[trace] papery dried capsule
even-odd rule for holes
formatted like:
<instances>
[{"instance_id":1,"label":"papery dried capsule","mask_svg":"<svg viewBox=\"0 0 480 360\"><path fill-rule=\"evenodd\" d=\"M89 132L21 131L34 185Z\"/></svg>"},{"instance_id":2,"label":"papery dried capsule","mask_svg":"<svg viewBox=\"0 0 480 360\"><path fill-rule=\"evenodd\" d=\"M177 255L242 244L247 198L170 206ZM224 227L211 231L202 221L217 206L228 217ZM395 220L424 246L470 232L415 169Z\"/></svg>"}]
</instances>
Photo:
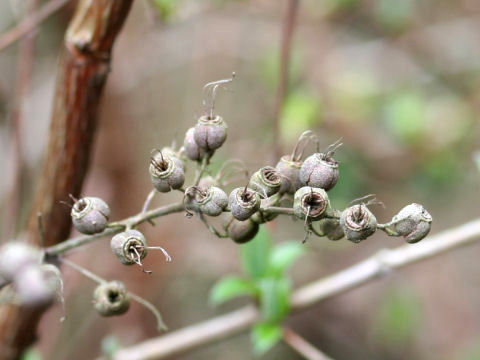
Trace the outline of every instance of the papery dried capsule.
<instances>
[{"instance_id":1,"label":"papery dried capsule","mask_svg":"<svg viewBox=\"0 0 480 360\"><path fill-rule=\"evenodd\" d=\"M72 221L75 228L80 232L84 234L93 234L101 232L105 229L108 224L110 213L110 209L105 201L97 197L84 197L74 203L71 212Z\"/></svg>"},{"instance_id":2,"label":"papery dried capsule","mask_svg":"<svg viewBox=\"0 0 480 360\"><path fill-rule=\"evenodd\" d=\"M161 149L161 153L169 157L174 160L177 165L182 167L185 171L185 157L181 154L170 147L164 147Z\"/></svg>"},{"instance_id":3,"label":"papery dried capsule","mask_svg":"<svg viewBox=\"0 0 480 360\"><path fill-rule=\"evenodd\" d=\"M269 197L273 195L279 191L282 184L282 179L276 169L270 166L267 166L260 169L253 174L250 180L249 184L250 188L256 191L263 196Z\"/></svg>"},{"instance_id":4,"label":"papery dried capsule","mask_svg":"<svg viewBox=\"0 0 480 360\"><path fill-rule=\"evenodd\" d=\"M316 153L306 158L302 165L299 174L299 180L303 185L321 188L327 191L334 187L337 182L339 176L338 163L332 157L322 153Z\"/></svg>"},{"instance_id":5,"label":"papery dried capsule","mask_svg":"<svg viewBox=\"0 0 480 360\"><path fill-rule=\"evenodd\" d=\"M41 260L42 256L40 249L24 242L18 241L13 241L7 243L0 247L0 276L6 280L11 281L25 268L33 264L39 264Z\"/></svg>"},{"instance_id":6,"label":"papery dried capsule","mask_svg":"<svg viewBox=\"0 0 480 360\"><path fill-rule=\"evenodd\" d=\"M396 233L404 237L408 243L415 243L421 240L427 236L430 230L432 221L432 217L424 207L419 204L413 203L403 208L398 214L394 216L392 220L394 229Z\"/></svg>"},{"instance_id":7,"label":"papery dried capsule","mask_svg":"<svg viewBox=\"0 0 480 360\"><path fill-rule=\"evenodd\" d=\"M366 205L362 204L354 205L344 210L340 218L340 224L345 234L345 237L352 242L357 243L371 236L377 230L377 222L376 218Z\"/></svg>"},{"instance_id":8,"label":"papery dried capsule","mask_svg":"<svg viewBox=\"0 0 480 360\"><path fill-rule=\"evenodd\" d=\"M93 295L93 301L95 309L101 316L111 316L124 314L128 311L130 304L130 300L129 295L125 286L121 281L111 281L97 286Z\"/></svg>"},{"instance_id":9,"label":"papery dried capsule","mask_svg":"<svg viewBox=\"0 0 480 360\"><path fill-rule=\"evenodd\" d=\"M136 230L127 230L114 236L111 240L111 248L113 252L122 263L126 265L131 265L135 263L139 263L147 254L147 243L144 235L140 231Z\"/></svg>"},{"instance_id":10,"label":"papery dried capsule","mask_svg":"<svg viewBox=\"0 0 480 360\"><path fill-rule=\"evenodd\" d=\"M241 221L234 218L230 220L225 229L230 239L231 239L235 242L240 244L245 243L251 240L255 237L259 230L259 224L249 219L245 221Z\"/></svg>"},{"instance_id":11,"label":"papery dried capsule","mask_svg":"<svg viewBox=\"0 0 480 360\"><path fill-rule=\"evenodd\" d=\"M191 187L186 190L186 193L190 200L187 204L187 209L193 210L209 216L218 216L224 211L228 204L228 197L226 193L221 189L214 186L210 186L209 188Z\"/></svg>"},{"instance_id":12,"label":"papery dried capsule","mask_svg":"<svg viewBox=\"0 0 480 360\"><path fill-rule=\"evenodd\" d=\"M329 199L327 193L323 189L319 188L315 188L306 186L299 189L295 193L294 198L294 202L293 207L294 215L301 219L305 219L306 217L310 220L318 220L324 217L328 214L328 210L330 206Z\"/></svg>"},{"instance_id":13,"label":"papery dried capsule","mask_svg":"<svg viewBox=\"0 0 480 360\"><path fill-rule=\"evenodd\" d=\"M229 199L229 205L231 213L237 220L243 221L247 219L257 211L260 207L260 203L261 203L259 194L252 189L243 187L235 188L230 194Z\"/></svg>"},{"instance_id":14,"label":"papery dried capsule","mask_svg":"<svg viewBox=\"0 0 480 360\"><path fill-rule=\"evenodd\" d=\"M194 136L195 141L199 147L207 153L211 153L218 148L225 142L227 134L227 126L222 117L218 116L211 118L207 115L200 117L195 127Z\"/></svg>"},{"instance_id":15,"label":"papery dried capsule","mask_svg":"<svg viewBox=\"0 0 480 360\"><path fill-rule=\"evenodd\" d=\"M276 169L281 175L282 179L282 183L281 187L279 191L282 193L294 194L296 190L302 186L299 180L299 175L300 169L302 165L302 161L291 161L291 155L284 155L276 165Z\"/></svg>"},{"instance_id":16,"label":"papery dried capsule","mask_svg":"<svg viewBox=\"0 0 480 360\"><path fill-rule=\"evenodd\" d=\"M320 232L324 234L330 240L336 241L342 239L345 235L340 223L339 219L335 218L324 218L319 221L319 226ZM333 211L333 216L340 217L341 213L337 210Z\"/></svg>"},{"instance_id":17,"label":"papery dried capsule","mask_svg":"<svg viewBox=\"0 0 480 360\"><path fill-rule=\"evenodd\" d=\"M21 303L26 306L35 307L40 307L48 305L53 301L57 289L48 278L50 276L38 263L24 268L14 277L14 282L16 293Z\"/></svg>"},{"instance_id":18,"label":"papery dried capsule","mask_svg":"<svg viewBox=\"0 0 480 360\"><path fill-rule=\"evenodd\" d=\"M184 141L184 145L185 153L188 158L193 161L200 161L204 158L205 154L205 151L199 147L195 140L194 136L195 128L193 127L188 129L185 135Z\"/></svg>"},{"instance_id":19,"label":"papery dried capsule","mask_svg":"<svg viewBox=\"0 0 480 360\"><path fill-rule=\"evenodd\" d=\"M156 190L163 193L171 191L173 189L178 189L183 186L185 179L183 166L179 166L174 159L166 155L162 154L162 152L157 152L151 159L149 170L152 183Z\"/></svg>"}]
</instances>

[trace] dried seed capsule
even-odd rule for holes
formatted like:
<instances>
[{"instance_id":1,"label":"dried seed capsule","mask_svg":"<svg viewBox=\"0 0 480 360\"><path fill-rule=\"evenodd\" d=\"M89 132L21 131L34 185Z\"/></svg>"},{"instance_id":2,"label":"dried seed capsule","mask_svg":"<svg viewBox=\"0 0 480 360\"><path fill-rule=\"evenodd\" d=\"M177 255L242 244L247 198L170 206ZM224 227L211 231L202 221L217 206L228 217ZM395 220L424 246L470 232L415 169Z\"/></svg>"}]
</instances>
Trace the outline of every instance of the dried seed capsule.
<instances>
[{"instance_id":1,"label":"dried seed capsule","mask_svg":"<svg viewBox=\"0 0 480 360\"><path fill-rule=\"evenodd\" d=\"M294 199L293 207L294 215L302 219L306 218L310 220L318 220L326 216L330 206L329 199L327 194L324 190L320 188L315 188L306 186L299 189L295 192Z\"/></svg>"},{"instance_id":2,"label":"dried seed capsule","mask_svg":"<svg viewBox=\"0 0 480 360\"><path fill-rule=\"evenodd\" d=\"M211 118L205 115L200 117L195 127L194 136L195 141L199 147L207 153L211 153L218 148L225 142L227 134L227 126L222 117L218 116Z\"/></svg>"},{"instance_id":3,"label":"dried seed capsule","mask_svg":"<svg viewBox=\"0 0 480 360\"><path fill-rule=\"evenodd\" d=\"M101 316L112 316L124 314L128 311L130 304L130 299L126 288L122 281L112 281L97 286L93 294L93 301L95 309Z\"/></svg>"},{"instance_id":4,"label":"dried seed capsule","mask_svg":"<svg viewBox=\"0 0 480 360\"><path fill-rule=\"evenodd\" d=\"M419 204L413 203L403 208L398 214L393 217L392 221L395 232L404 237L408 243L415 243L421 240L427 236L431 227L432 217L424 207Z\"/></svg>"},{"instance_id":5,"label":"dried seed capsule","mask_svg":"<svg viewBox=\"0 0 480 360\"><path fill-rule=\"evenodd\" d=\"M174 159L166 155L162 154L162 152L157 152L151 159L149 170L152 183L156 190L163 193L171 191L173 189L178 189L183 186L185 179L183 166L179 166Z\"/></svg>"},{"instance_id":6,"label":"dried seed capsule","mask_svg":"<svg viewBox=\"0 0 480 360\"><path fill-rule=\"evenodd\" d=\"M280 214L276 213L272 213L260 211L255 212L250 218L253 222L255 222L259 224L262 224L273 220ZM268 199L262 199L261 202L261 208L266 208L271 205L270 203L270 199L266 198Z\"/></svg>"},{"instance_id":7,"label":"dried seed capsule","mask_svg":"<svg viewBox=\"0 0 480 360\"><path fill-rule=\"evenodd\" d=\"M235 189L230 193L229 200L229 206L232 214L234 218L238 220L243 221L247 219L257 211L260 207L261 202L259 194L253 190L249 188L244 187L240 187Z\"/></svg>"},{"instance_id":8,"label":"dried seed capsule","mask_svg":"<svg viewBox=\"0 0 480 360\"><path fill-rule=\"evenodd\" d=\"M193 161L200 161L204 158L205 154L205 151L198 146L195 140L194 136L195 128L193 127L188 129L185 135L184 144L185 153L188 158Z\"/></svg>"},{"instance_id":9,"label":"dried seed capsule","mask_svg":"<svg viewBox=\"0 0 480 360\"><path fill-rule=\"evenodd\" d=\"M181 167L185 170L185 158L181 153L174 150L173 148L169 147L164 147L161 149L161 153L173 159L177 165Z\"/></svg>"},{"instance_id":10,"label":"dried seed capsule","mask_svg":"<svg viewBox=\"0 0 480 360\"><path fill-rule=\"evenodd\" d=\"M342 239L345 235L340 223L339 219L333 218L327 218L319 220L319 228L322 233L330 240L336 241ZM341 213L337 210L334 211L334 216L340 217Z\"/></svg>"},{"instance_id":11,"label":"dried seed capsule","mask_svg":"<svg viewBox=\"0 0 480 360\"><path fill-rule=\"evenodd\" d=\"M185 193L189 200L186 204L187 209L196 211L209 216L219 216L224 210L228 204L228 197L224 191L218 187L212 186L208 188L204 188L193 186L188 188Z\"/></svg>"},{"instance_id":12,"label":"dried seed capsule","mask_svg":"<svg viewBox=\"0 0 480 360\"><path fill-rule=\"evenodd\" d=\"M295 161L291 160L291 155L284 155L276 165L276 169L281 175L282 179L282 183L281 187L279 191L282 193L294 194L296 190L302 186L299 181L299 174L302 163L301 161Z\"/></svg>"},{"instance_id":13,"label":"dried seed capsule","mask_svg":"<svg viewBox=\"0 0 480 360\"><path fill-rule=\"evenodd\" d=\"M142 259L147 255L147 244L146 240L144 236L140 231L136 230L128 230L115 235L111 240L111 248L113 252L121 262L126 265L139 264Z\"/></svg>"},{"instance_id":14,"label":"dried seed capsule","mask_svg":"<svg viewBox=\"0 0 480 360\"><path fill-rule=\"evenodd\" d=\"M0 276L8 281L13 281L17 274L21 273L26 267L40 263L42 256L40 249L26 243L18 241L12 241L0 247Z\"/></svg>"},{"instance_id":15,"label":"dried seed capsule","mask_svg":"<svg viewBox=\"0 0 480 360\"><path fill-rule=\"evenodd\" d=\"M250 179L249 185L253 190L257 191L260 195L264 196L269 197L273 195L279 191L282 184L282 179L276 169L270 166L267 166L260 169L254 173Z\"/></svg>"},{"instance_id":16,"label":"dried seed capsule","mask_svg":"<svg viewBox=\"0 0 480 360\"><path fill-rule=\"evenodd\" d=\"M340 224L345 234L345 237L352 242L357 243L371 236L376 230L377 226L377 222L376 218L366 205L362 204L358 204L350 207L344 210L340 218Z\"/></svg>"},{"instance_id":17,"label":"dried seed capsule","mask_svg":"<svg viewBox=\"0 0 480 360\"><path fill-rule=\"evenodd\" d=\"M334 187L337 182L339 176L338 163L330 156L328 154L316 153L306 158L302 165L299 174L299 179L302 185L321 188L327 191Z\"/></svg>"},{"instance_id":18,"label":"dried seed capsule","mask_svg":"<svg viewBox=\"0 0 480 360\"><path fill-rule=\"evenodd\" d=\"M18 273L14 279L16 293L21 303L26 306L35 307L40 307L48 305L53 301L57 289L55 285L51 280L51 273L49 273L47 268L43 268L38 264L28 266Z\"/></svg>"},{"instance_id":19,"label":"dried seed capsule","mask_svg":"<svg viewBox=\"0 0 480 360\"><path fill-rule=\"evenodd\" d=\"M259 230L259 224L249 219L245 221L241 221L234 218L231 219L225 228L230 239L237 243L242 244L247 242L251 240L255 237Z\"/></svg>"},{"instance_id":20,"label":"dried seed capsule","mask_svg":"<svg viewBox=\"0 0 480 360\"><path fill-rule=\"evenodd\" d=\"M110 209L105 201L97 197L84 197L74 203L71 212L72 221L75 228L80 232L84 234L93 234L101 232L105 229L108 224L110 213Z\"/></svg>"}]
</instances>

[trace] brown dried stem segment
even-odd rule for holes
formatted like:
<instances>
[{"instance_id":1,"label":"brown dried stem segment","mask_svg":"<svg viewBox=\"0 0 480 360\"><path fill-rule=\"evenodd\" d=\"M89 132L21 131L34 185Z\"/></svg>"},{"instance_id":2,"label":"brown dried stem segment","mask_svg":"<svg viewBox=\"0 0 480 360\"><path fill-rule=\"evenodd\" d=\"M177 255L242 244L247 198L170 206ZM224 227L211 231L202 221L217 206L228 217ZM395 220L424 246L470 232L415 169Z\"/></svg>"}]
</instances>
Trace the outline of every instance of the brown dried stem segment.
<instances>
[{"instance_id":1,"label":"brown dried stem segment","mask_svg":"<svg viewBox=\"0 0 480 360\"><path fill-rule=\"evenodd\" d=\"M59 201L68 200L68 194L78 195L86 173L94 131L97 120L97 112L101 94L109 71L109 61L113 43L129 11L133 0L80 0L65 37L65 48L62 54L56 88L47 153L27 227L27 237L36 244L40 243L37 221L37 213L41 212L43 216L46 242L51 245L58 243L67 237L71 226L68 210L58 205ZM0 359L15 359L34 340L36 325L43 311L26 310L14 305L2 307L0 311Z\"/></svg>"}]
</instances>

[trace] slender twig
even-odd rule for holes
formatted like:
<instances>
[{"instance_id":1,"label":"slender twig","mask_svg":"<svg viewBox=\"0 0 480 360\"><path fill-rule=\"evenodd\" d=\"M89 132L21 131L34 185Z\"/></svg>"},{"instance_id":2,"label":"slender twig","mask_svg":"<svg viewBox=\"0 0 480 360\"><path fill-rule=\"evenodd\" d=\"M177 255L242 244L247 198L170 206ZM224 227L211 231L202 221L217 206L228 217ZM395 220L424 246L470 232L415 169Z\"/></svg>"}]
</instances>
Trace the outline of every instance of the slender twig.
<instances>
[{"instance_id":1,"label":"slender twig","mask_svg":"<svg viewBox=\"0 0 480 360\"><path fill-rule=\"evenodd\" d=\"M272 129L274 158L277 159L281 156L280 141L280 131L279 127L280 119L284 102L288 89L289 66L290 60L292 38L295 25L295 21L298 10L298 6L299 0L288 0L288 5L283 25L280 59L279 76L277 88L276 100L274 110L272 125Z\"/></svg>"},{"instance_id":2,"label":"slender twig","mask_svg":"<svg viewBox=\"0 0 480 360\"><path fill-rule=\"evenodd\" d=\"M194 182L194 186L198 186L199 183L201 178L207 167L209 162L209 157L207 154L202 160L201 166L200 168L197 172Z\"/></svg>"},{"instance_id":3,"label":"slender twig","mask_svg":"<svg viewBox=\"0 0 480 360\"><path fill-rule=\"evenodd\" d=\"M285 327L283 331L283 341L299 354L306 360L333 360L304 339L298 334L289 328Z\"/></svg>"},{"instance_id":4,"label":"slender twig","mask_svg":"<svg viewBox=\"0 0 480 360\"><path fill-rule=\"evenodd\" d=\"M292 310L296 311L307 308L318 303L323 300L348 291L394 270L432 257L463 246L474 243L480 239L480 218L430 237L429 239L415 245L404 245L392 250L381 250L376 254L365 260L340 272L314 282L298 289L292 294L291 299ZM154 359L160 359L229 337L246 330L260 319L260 313L255 307L251 305L197 324L192 325L160 337L150 339L119 351L114 355L113 360Z\"/></svg>"},{"instance_id":5,"label":"slender twig","mask_svg":"<svg viewBox=\"0 0 480 360\"><path fill-rule=\"evenodd\" d=\"M146 212L138 214L121 221L112 224L107 229L100 233L92 235L82 235L65 241L56 245L49 247L45 250L47 255L52 256L62 254L69 250L92 242L100 238L118 233L129 227L133 227L150 220L165 215L183 211L184 209L183 203L176 203L160 207Z\"/></svg>"},{"instance_id":6,"label":"slender twig","mask_svg":"<svg viewBox=\"0 0 480 360\"><path fill-rule=\"evenodd\" d=\"M139 296L129 291L128 292L129 297L145 307L153 313L157 322L157 326L158 330L167 330L166 326L159 311L153 304ZM90 271L75 263L62 257L60 257L61 262L69 266L89 279L99 284L104 284L108 282L108 281L104 279Z\"/></svg>"},{"instance_id":7,"label":"slender twig","mask_svg":"<svg viewBox=\"0 0 480 360\"><path fill-rule=\"evenodd\" d=\"M28 16L11 29L1 34L0 35L0 51L13 43L29 33L42 23L45 20L54 13L59 10L70 1L68 0L51 0L42 7L37 11Z\"/></svg>"}]
</instances>

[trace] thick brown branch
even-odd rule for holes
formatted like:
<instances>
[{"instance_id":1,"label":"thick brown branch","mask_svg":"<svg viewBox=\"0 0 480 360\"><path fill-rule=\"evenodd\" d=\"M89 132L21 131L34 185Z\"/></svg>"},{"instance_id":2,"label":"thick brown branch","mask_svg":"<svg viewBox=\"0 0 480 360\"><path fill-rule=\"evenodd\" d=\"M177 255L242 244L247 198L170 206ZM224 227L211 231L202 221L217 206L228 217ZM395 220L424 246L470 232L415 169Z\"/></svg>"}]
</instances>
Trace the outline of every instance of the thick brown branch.
<instances>
[{"instance_id":1,"label":"thick brown branch","mask_svg":"<svg viewBox=\"0 0 480 360\"><path fill-rule=\"evenodd\" d=\"M80 0L65 37L65 47L62 54L57 82L46 158L27 227L26 234L29 241L40 244L39 233L37 226L37 213L42 212L47 244L52 245L60 242L68 237L71 224L68 210L59 205L59 201L68 199L68 194L79 195L87 169L94 131L96 126L99 101L109 70L109 61L113 42L126 18L133 0ZM16 359L22 350L34 340L36 324L43 310L29 311L17 306L10 305L0 308L0 359Z\"/></svg>"}]
</instances>

